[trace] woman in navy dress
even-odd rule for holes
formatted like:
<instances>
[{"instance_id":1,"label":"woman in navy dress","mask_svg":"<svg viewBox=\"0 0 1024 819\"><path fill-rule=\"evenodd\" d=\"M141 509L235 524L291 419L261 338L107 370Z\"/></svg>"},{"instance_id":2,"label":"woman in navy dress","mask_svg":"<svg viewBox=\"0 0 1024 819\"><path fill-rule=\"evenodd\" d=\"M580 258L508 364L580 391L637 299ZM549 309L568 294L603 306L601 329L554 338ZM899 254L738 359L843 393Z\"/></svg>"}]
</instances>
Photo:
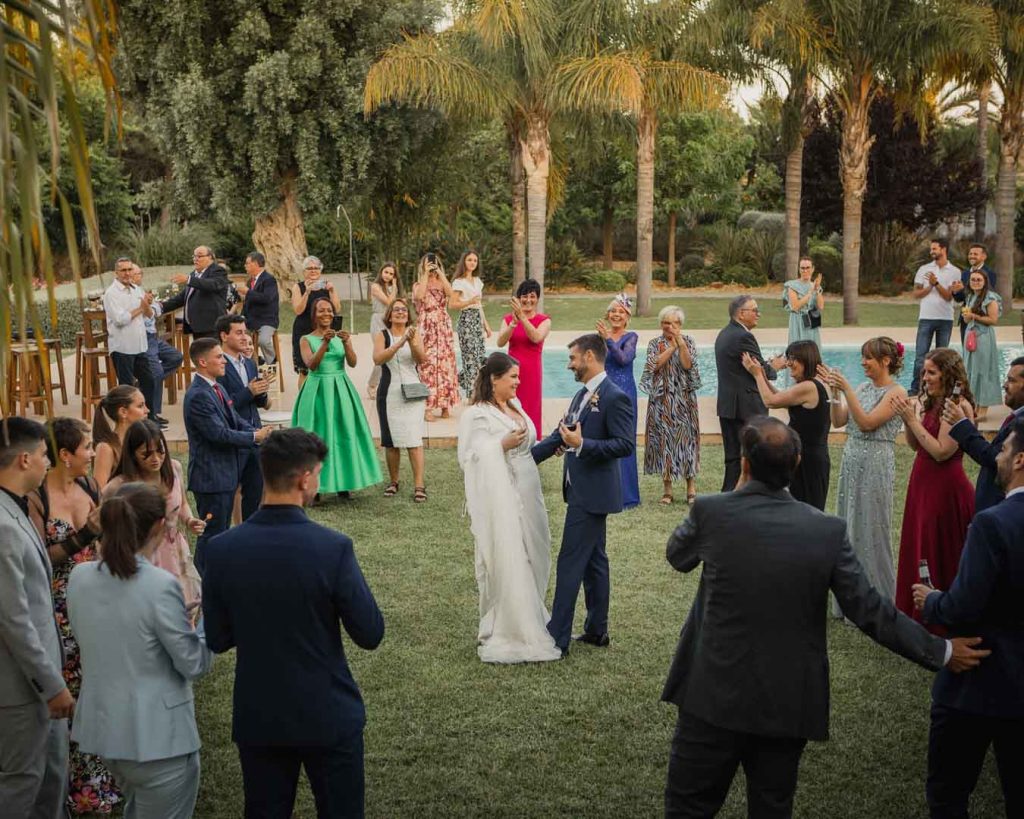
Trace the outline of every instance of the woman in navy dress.
<instances>
[{"instance_id":1,"label":"woman in navy dress","mask_svg":"<svg viewBox=\"0 0 1024 819\"><path fill-rule=\"evenodd\" d=\"M638 340L638 334L628 330L632 309L631 301L625 293L620 293L610 303L607 310L605 320L599 320L596 325L597 332L605 339L607 346L606 371L609 378L630 397L633 406L634 420L637 416L637 388L633 368ZM620 459L623 506L628 509L638 506L640 502L637 461L635 450L628 457Z\"/></svg>"}]
</instances>

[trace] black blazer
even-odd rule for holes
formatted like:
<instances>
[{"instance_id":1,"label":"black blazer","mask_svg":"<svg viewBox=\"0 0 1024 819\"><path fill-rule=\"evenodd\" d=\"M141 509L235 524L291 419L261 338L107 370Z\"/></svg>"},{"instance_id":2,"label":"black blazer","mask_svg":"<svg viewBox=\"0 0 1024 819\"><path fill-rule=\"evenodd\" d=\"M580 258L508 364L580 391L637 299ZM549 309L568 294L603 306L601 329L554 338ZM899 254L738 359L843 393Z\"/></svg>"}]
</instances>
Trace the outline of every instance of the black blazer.
<instances>
[{"instance_id":1,"label":"black blazer","mask_svg":"<svg viewBox=\"0 0 1024 819\"><path fill-rule=\"evenodd\" d=\"M970 420L965 419L950 428L950 436L957 442L961 449L981 467L976 483L975 510L976 514L1003 501L1004 493L996 479L996 458L1011 430L1011 424L1002 425L990 443ZM1019 410L1014 412L1020 417L1024 410Z\"/></svg>"},{"instance_id":2,"label":"black blazer","mask_svg":"<svg viewBox=\"0 0 1024 819\"><path fill-rule=\"evenodd\" d=\"M233 710L233 740L240 745L329 747L338 745L360 732L365 722L364 705L346 660L338 621L356 644L368 650L378 646L384 635L384 619L358 565L351 540L345 535L312 522L299 506L263 506L245 522L208 541L202 591L206 643L215 653L237 648Z\"/></svg>"},{"instance_id":3,"label":"black blazer","mask_svg":"<svg viewBox=\"0 0 1024 819\"><path fill-rule=\"evenodd\" d=\"M262 428L262 423L258 412L259 408L267 409L269 405L269 395L254 396L247 386L248 382L259 377L259 372L255 363L246 358L242 360L248 375L247 382L243 384L234 365L230 360L226 360L225 375L217 379L232 401L235 412L255 429Z\"/></svg>"},{"instance_id":4,"label":"black blazer","mask_svg":"<svg viewBox=\"0 0 1024 819\"><path fill-rule=\"evenodd\" d=\"M568 504L580 506L593 515L616 513L622 511L621 472L618 460L635 452L636 422L631 400L607 376L595 390L596 401L593 397L579 413L583 442L578 453L566 452L563 459L563 498ZM553 455L564 444L557 429L551 435L534 445L530 453L538 464ZM570 406L575 408L585 394L585 389L578 392Z\"/></svg>"},{"instance_id":5,"label":"black blazer","mask_svg":"<svg viewBox=\"0 0 1024 819\"><path fill-rule=\"evenodd\" d=\"M715 342L715 351L717 375L717 415L721 418L745 421L755 416L767 414L767 410L760 396L755 379L742 365L742 353L747 352L760 361L769 380L776 379L776 373L763 359L758 343L753 334L733 319L718 335Z\"/></svg>"},{"instance_id":6,"label":"black blazer","mask_svg":"<svg viewBox=\"0 0 1024 819\"><path fill-rule=\"evenodd\" d=\"M850 545L844 521L794 500L787 490L773 490L754 480L735 492L702 496L693 504L689 518L675 530L667 545L667 560L679 571L690 572L703 563L703 573L694 603L684 626L662 698L705 721L728 730L759 735L824 740L829 734L829 668L826 631L829 590L835 594L845 615L876 642L927 668L938 669L944 665L946 642L901 613L870 585Z\"/></svg>"},{"instance_id":7,"label":"black blazer","mask_svg":"<svg viewBox=\"0 0 1024 819\"><path fill-rule=\"evenodd\" d=\"M203 270L201 279L193 270L183 288L176 294L162 303L162 308L165 313L180 308L184 309L187 295L192 290L192 294L188 299L188 313L185 324L186 331L193 333L214 333L216 320L227 312L226 305L229 282L225 269L218 264L213 263Z\"/></svg>"},{"instance_id":8,"label":"black blazer","mask_svg":"<svg viewBox=\"0 0 1024 819\"><path fill-rule=\"evenodd\" d=\"M273 275L264 269L260 274L254 287L249 289L244 300L242 312L246 320L246 325L249 330L257 330L263 326L271 326L277 328L279 324L279 290L277 282Z\"/></svg>"},{"instance_id":9,"label":"black blazer","mask_svg":"<svg viewBox=\"0 0 1024 819\"><path fill-rule=\"evenodd\" d=\"M1017 494L975 516L971 524L955 580L948 592L928 595L923 614L925 622L946 625L954 635L983 637L982 647L993 651L974 671L956 675L944 669L936 678L933 688L933 698L936 703L974 714L1017 719L1024 718L1024 494Z\"/></svg>"}]
</instances>

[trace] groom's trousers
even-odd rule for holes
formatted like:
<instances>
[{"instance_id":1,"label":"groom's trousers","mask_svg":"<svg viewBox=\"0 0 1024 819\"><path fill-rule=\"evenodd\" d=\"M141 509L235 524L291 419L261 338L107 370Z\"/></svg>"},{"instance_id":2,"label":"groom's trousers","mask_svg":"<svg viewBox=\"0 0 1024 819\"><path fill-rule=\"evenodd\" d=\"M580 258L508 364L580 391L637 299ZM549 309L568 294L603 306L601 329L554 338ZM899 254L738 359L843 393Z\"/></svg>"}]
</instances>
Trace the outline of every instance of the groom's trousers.
<instances>
[{"instance_id":1,"label":"groom's trousers","mask_svg":"<svg viewBox=\"0 0 1024 819\"><path fill-rule=\"evenodd\" d=\"M567 651L572 637L572 627L576 603L581 583L584 588L587 613L583 632L596 636L607 634L610 591L609 565L606 550L606 515L589 513L580 506L570 504L567 509L561 546L557 562L555 594L548 629L558 647Z\"/></svg>"}]
</instances>

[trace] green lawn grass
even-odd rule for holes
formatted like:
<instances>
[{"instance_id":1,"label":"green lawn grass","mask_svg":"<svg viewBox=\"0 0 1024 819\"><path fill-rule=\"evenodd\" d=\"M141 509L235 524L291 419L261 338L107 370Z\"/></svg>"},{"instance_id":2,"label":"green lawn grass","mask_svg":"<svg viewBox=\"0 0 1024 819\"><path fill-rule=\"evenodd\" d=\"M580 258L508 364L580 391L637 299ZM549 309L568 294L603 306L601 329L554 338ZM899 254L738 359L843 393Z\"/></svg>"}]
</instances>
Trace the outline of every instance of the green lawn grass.
<instances>
[{"instance_id":1,"label":"green lawn grass","mask_svg":"<svg viewBox=\"0 0 1024 819\"><path fill-rule=\"evenodd\" d=\"M477 601L472 540L463 510L462 481L453 450L427 451L428 504L413 505L406 464L400 495L387 501L377 489L360 492L351 502L330 502L311 511L312 517L352 536L363 569L384 613L388 631L377 652L364 652L345 640L350 663L367 705L366 752L367 812L370 817L649 817L661 816L663 784L676 712L658 699L680 630L691 604L699 576L675 573L664 560L665 541L686 511L685 505L658 506L658 478L642 478L643 507L609 519L609 550L612 574L611 647L606 651L577 646L563 663L494 668L476 658ZM925 817L924 801L930 673L883 650L854 629L833 622L828 626L832 675L832 739L808 745L802 764L795 814L801 817ZM196 816L208 819L241 815L241 773L230 735L233 653L217 658L213 672L196 685L196 709L203 742L201 791ZM549 462L541 468L556 552L565 510L559 492L559 462ZM992 761L988 762L976 792L971 815L987 817L1003 814ZM698 491L717 492L722 477L722 447L706 446ZM895 530L898 535L911 452L899 446ZM743 775L739 775L721 816L744 817ZM301 785L295 817L315 816L307 785ZM834 478L842 451L833 449ZM267 709L289 706L269 699Z\"/></svg>"}]
</instances>

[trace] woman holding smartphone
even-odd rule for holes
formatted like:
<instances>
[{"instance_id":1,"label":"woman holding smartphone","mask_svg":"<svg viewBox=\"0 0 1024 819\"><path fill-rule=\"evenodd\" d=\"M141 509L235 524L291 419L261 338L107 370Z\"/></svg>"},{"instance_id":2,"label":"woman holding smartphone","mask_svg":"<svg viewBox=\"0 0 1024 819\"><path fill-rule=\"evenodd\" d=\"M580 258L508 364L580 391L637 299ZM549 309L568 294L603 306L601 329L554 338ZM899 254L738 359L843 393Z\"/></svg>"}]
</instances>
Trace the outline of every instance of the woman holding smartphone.
<instances>
[{"instance_id":1,"label":"woman holding smartphone","mask_svg":"<svg viewBox=\"0 0 1024 819\"><path fill-rule=\"evenodd\" d=\"M341 330L341 317L336 317L330 300L319 300L315 306L313 331L300 340L303 363L309 373L299 392L293 409L292 424L317 434L328 446L328 455L324 462L320 480L320 493L336 493L346 498L350 492L381 482L382 477L371 432L358 393L344 369L356 366L357 360L349 332Z\"/></svg>"},{"instance_id":2,"label":"woman holding smartphone","mask_svg":"<svg viewBox=\"0 0 1024 819\"><path fill-rule=\"evenodd\" d=\"M442 419L450 418L450 409L459 403L459 389L452 322L447 310L453 291L440 260L434 253L427 253L419 262L417 280L413 287L413 298L418 317L418 328L426 355L420 365L420 376L430 391L430 396L426 399L424 416L427 421L434 421L434 410L440 410Z\"/></svg>"}]
</instances>

